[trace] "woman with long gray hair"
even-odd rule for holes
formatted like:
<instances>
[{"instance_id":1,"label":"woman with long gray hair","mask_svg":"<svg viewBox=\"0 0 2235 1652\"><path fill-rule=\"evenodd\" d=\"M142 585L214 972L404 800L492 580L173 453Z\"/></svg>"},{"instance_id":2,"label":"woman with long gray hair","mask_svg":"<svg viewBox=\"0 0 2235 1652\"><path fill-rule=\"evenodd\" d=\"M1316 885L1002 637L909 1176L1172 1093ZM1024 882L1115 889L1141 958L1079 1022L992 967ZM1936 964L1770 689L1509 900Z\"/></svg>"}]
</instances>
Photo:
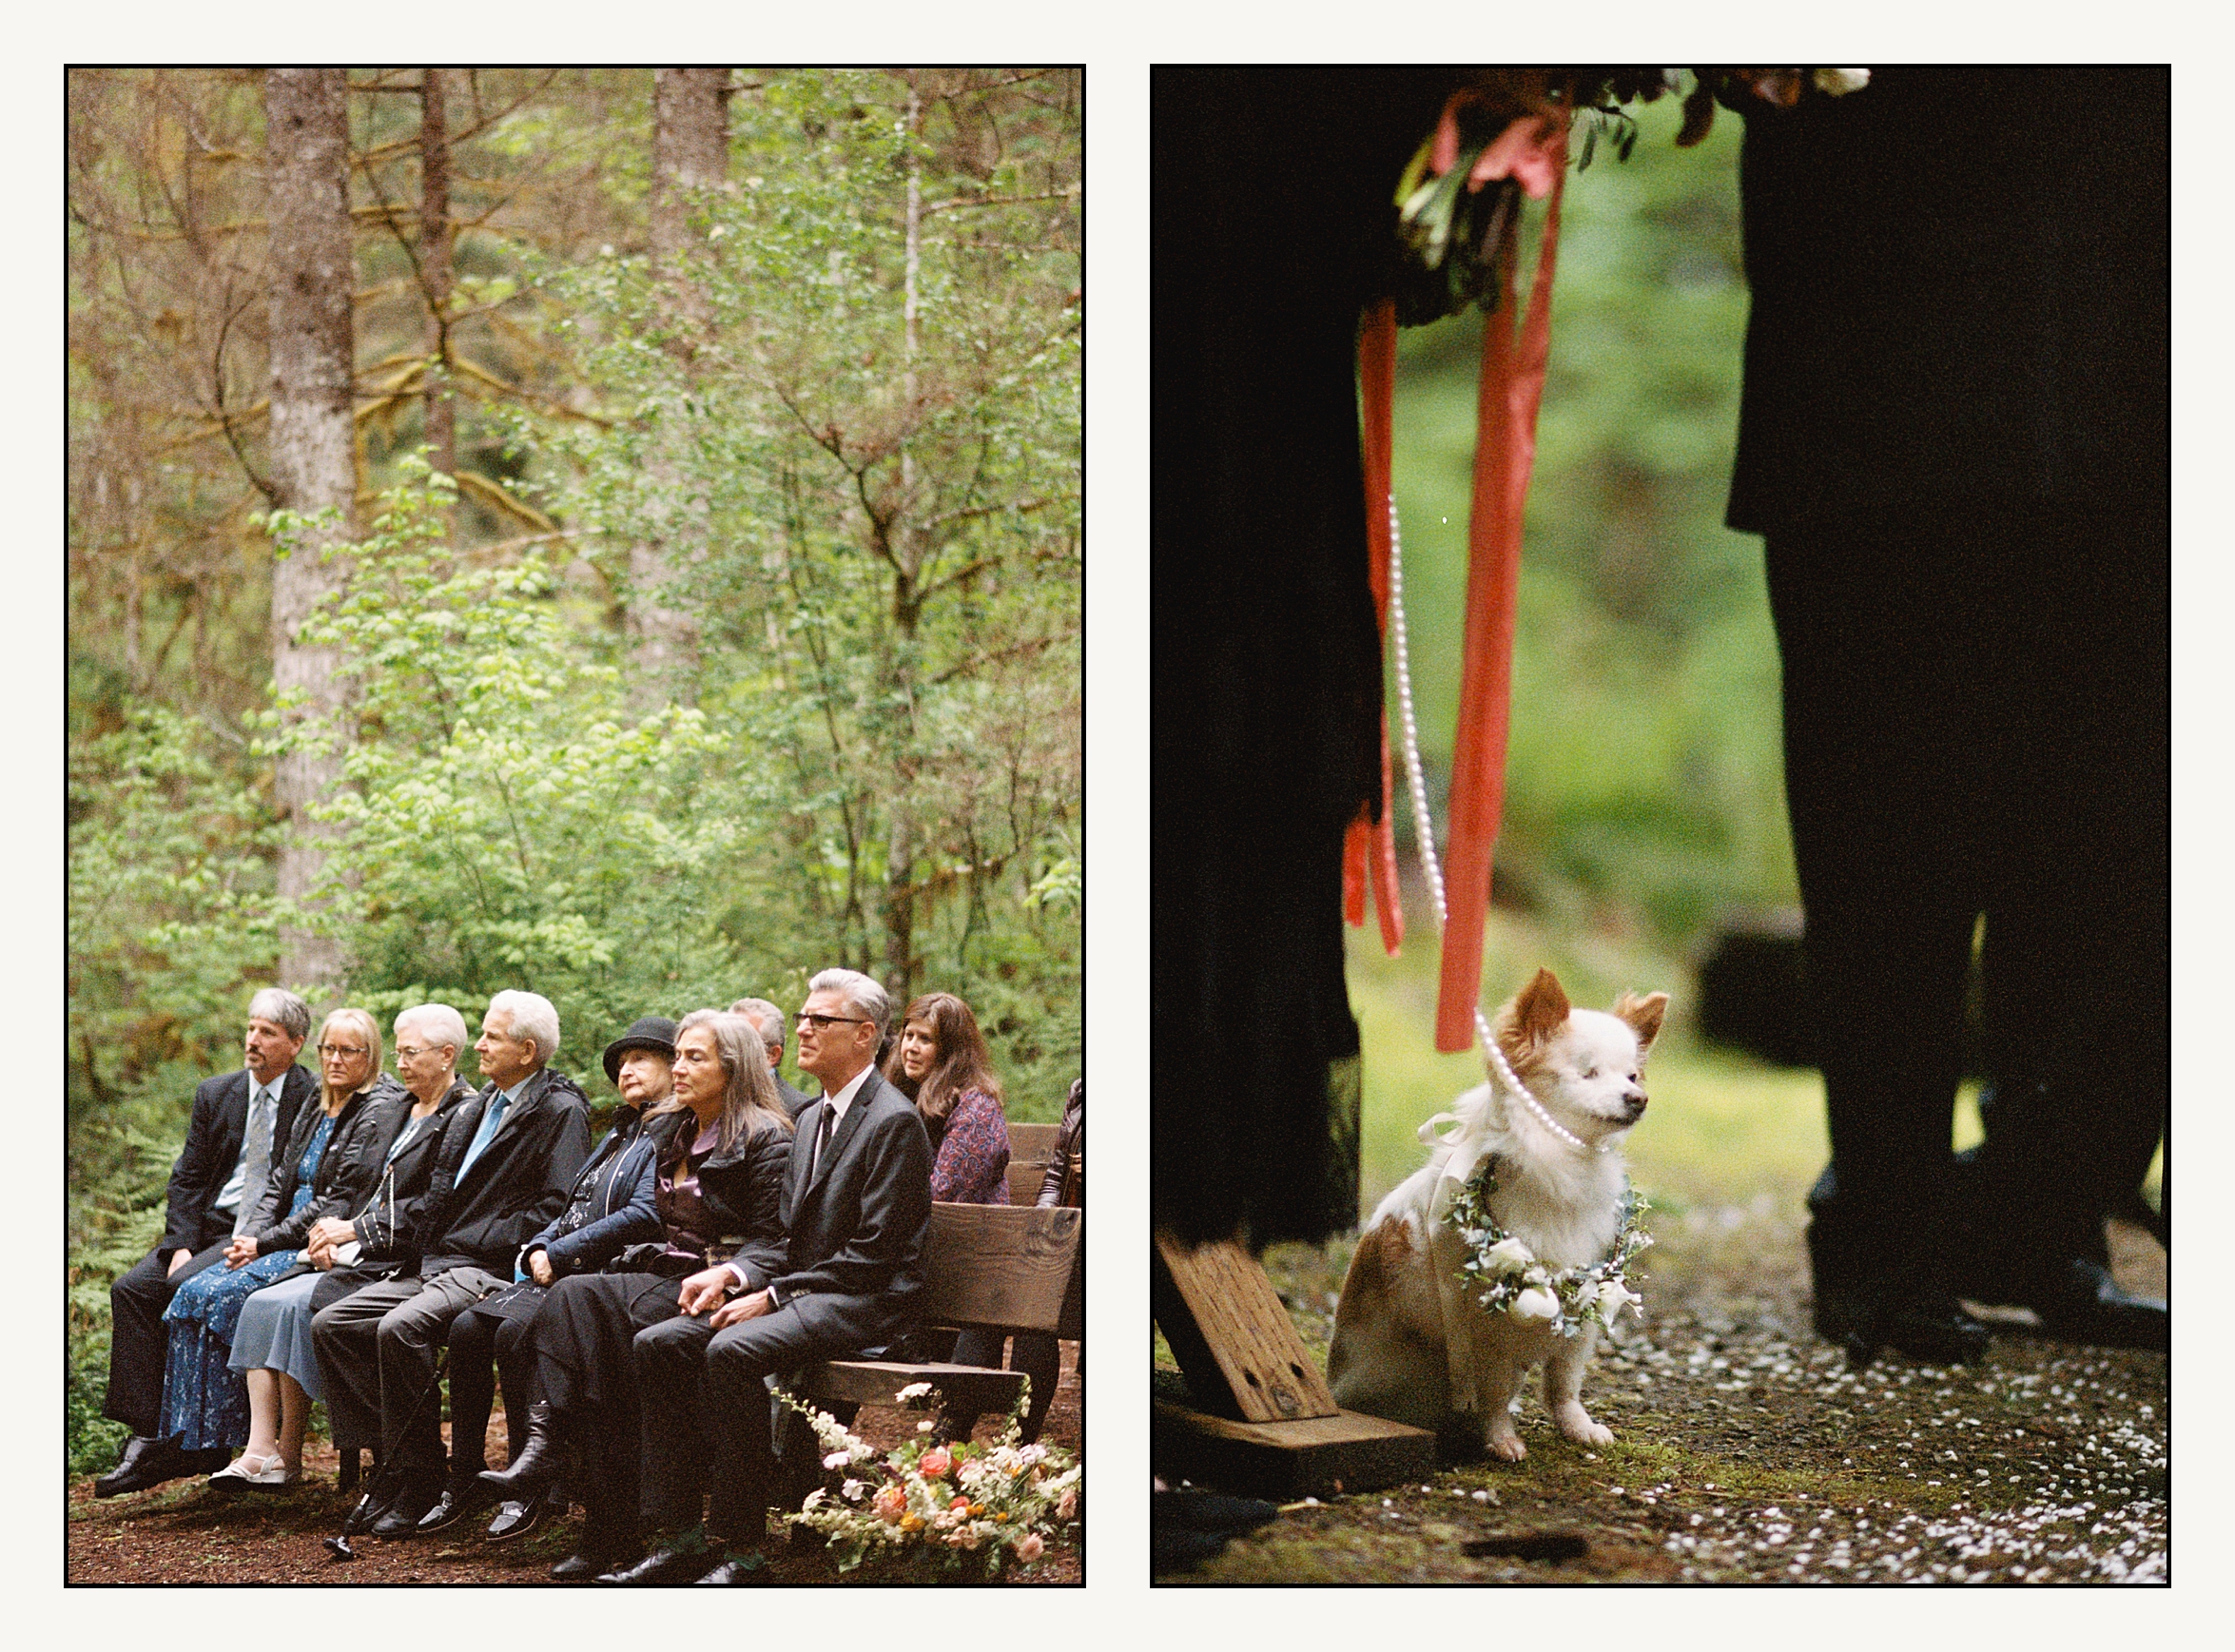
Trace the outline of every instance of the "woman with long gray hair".
<instances>
[{"instance_id":1,"label":"woman with long gray hair","mask_svg":"<svg viewBox=\"0 0 2235 1652\"><path fill-rule=\"evenodd\" d=\"M603 1273L562 1277L553 1286L533 1325L538 1400L530 1408L528 1438L507 1469L478 1477L506 1499L532 1503L556 1479L570 1446L582 1453L591 1470L581 1477L589 1517L578 1550L553 1568L554 1578L586 1580L632 1559L642 1542L638 1504L639 1423L632 1349L635 1332L680 1313L679 1281L705 1267L741 1254L772 1271L786 1254L780 1195L791 1148L792 1122L778 1098L758 1031L741 1017L706 1008L685 1016L676 1029L671 1099L644 1127L661 1131L655 1195L664 1236L627 1251Z\"/></svg>"}]
</instances>

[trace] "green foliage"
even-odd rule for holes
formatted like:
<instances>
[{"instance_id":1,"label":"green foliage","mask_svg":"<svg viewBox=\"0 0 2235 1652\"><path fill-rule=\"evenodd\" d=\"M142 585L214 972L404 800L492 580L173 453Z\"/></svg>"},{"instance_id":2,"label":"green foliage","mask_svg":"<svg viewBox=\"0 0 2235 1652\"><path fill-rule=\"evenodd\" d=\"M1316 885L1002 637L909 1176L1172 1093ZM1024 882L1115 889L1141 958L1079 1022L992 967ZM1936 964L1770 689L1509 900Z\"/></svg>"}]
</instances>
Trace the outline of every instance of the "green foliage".
<instances>
[{"instance_id":1,"label":"green foliage","mask_svg":"<svg viewBox=\"0 0 2235 1652\"><path fill-rule=\"evenodd\" d=\"M1644 925L1675 950L1728 908L1794 899L1778 736L1778 672L1756 540L1720 526L1735 428L1745 301L1739 247L1735 165L1739 124L1725 121L1696 149L1674 146L1675 99L1639 109L1642 137L1628 159L1568 180L1537 460L1529 499L1516 639L1506 811L1498 851L1501 882L1552 920L1584 928ZM1467 318L1404 334L1400 347L1395 481L1407 543L1407 589L1422 739L1432 770L1447 769L1458 692L1480 322Z\"/></svg>"}]
</instances>

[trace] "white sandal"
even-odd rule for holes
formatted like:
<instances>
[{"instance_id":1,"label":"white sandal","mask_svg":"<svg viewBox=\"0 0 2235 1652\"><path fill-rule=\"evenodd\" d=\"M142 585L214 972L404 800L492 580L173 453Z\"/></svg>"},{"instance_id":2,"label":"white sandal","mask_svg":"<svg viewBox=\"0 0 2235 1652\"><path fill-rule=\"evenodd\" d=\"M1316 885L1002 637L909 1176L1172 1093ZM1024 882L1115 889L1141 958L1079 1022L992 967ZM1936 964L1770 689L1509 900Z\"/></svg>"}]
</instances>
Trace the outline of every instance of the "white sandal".
<instances>
[{"instance_id":1,"label":"white sandal","mask_svg":"<svg viewBox=\"0 0 2235 1652\"><path fill-rule=\"evenodd\" d=\"M259 1456L244 1451L241 1457L210 1477L210 1485L216 1488L230 1490L247 1487L273 1487L288 1485L300 1478L299 1472L289 1472L280 1455Z\"/></svg>"}]
</instances>

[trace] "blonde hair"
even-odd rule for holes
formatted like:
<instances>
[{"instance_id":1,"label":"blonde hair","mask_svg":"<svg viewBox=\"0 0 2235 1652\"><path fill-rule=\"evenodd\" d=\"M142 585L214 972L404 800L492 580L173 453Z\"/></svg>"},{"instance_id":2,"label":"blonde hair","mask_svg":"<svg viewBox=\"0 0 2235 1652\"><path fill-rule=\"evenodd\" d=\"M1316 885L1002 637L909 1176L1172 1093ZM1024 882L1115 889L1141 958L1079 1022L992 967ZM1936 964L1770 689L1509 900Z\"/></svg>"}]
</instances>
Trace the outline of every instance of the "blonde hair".
<instances>
[{"instance_id":1,"label":"blonde hair","mask_svg":"<svg viewBox=\"0 0 2235 1652\"><path fill-rule=\"evenodd\" d=\"M329 1032L339 1026L356 1029L361 1033L368 1046L371 1062L368 1079L359 1089L369 1088L379 1078L384 1062L384 1042L377 1020L368 1011L354 1007L342 1007L330 1012L320 1028L319 1042L323 1043ZM321 1099L326 1107L333 1108L337 1099L324 1077L322 1058L320 1064Z\"/></svg>"}]
</instances>

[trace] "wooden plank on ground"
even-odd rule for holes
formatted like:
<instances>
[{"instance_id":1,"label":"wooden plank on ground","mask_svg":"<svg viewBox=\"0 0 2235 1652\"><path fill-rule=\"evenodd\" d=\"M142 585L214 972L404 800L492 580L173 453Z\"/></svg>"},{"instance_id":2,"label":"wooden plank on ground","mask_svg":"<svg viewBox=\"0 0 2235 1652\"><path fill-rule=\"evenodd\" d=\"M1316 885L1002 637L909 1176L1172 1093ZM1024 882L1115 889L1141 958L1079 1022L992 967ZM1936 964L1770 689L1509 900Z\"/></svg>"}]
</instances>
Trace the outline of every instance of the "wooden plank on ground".
<instances>
[{"instance_id":1,"label":"wooden plank on ground","mask_svg":"<svg viewBox=\"0 0 2235 1652\"><path fill-rule=\"evenodd\" d=\"M1262 1424L1220 1418L1160 1399L1152 1402L1152 1468L1169 1484L1189 1483L1277 1501L1365 1491L1427 1477L1435 1467L1435 1437L1428 1431L1359 1413L1339 1410L1332 1416Z\"/></svg>"},{"instance_id":2,"label":"wooden plank on ground","mask_svg":"<svg viewBox=\"0 0 2235 1652\"><path fill-rule=\"evenodd\" d=\"M950 1410L965 1413L1006 1412L1014 1403L1025 1381L1021 1372L939 1362L849 1360L826 1362L807 1369L800 1380L805 1390L822 1400L891 1407L900 1390L918 1382L929 1382L939 1389Z\"/></svg>"},{"instance_id":3,"label":"wooden plank on ground","mask_svg":"<svg viewBox=\"0 0 2235 1652\"><path fill-rule=\"evenodd\" d=\"M1223 1240L1191 1249L1161 1233L1154 1242L1152 1307L1198 1405L1211 1411L1252 1422L1276 1422L1334 1415L1339 1409L1259 1262L1235 1241Z\"/></svg>"}]
</instances>

